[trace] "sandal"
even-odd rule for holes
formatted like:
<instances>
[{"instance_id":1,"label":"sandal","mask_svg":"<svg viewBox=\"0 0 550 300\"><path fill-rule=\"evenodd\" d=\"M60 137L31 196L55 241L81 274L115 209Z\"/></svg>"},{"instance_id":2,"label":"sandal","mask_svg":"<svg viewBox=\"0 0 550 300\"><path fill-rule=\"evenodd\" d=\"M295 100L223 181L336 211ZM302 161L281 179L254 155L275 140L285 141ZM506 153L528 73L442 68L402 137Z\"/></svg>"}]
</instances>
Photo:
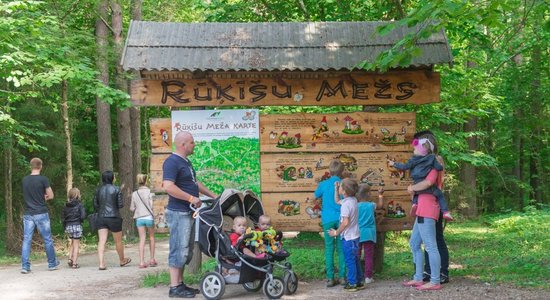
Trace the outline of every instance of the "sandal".
<instances>
[{"instance_id":1,"label":"sandal","mask_svg":"<svg viewBox=\"0 0 550 300\"><path fill-rule=\"evenodd\" d=\"M79 264L77 263L73 263L72 266L73 269L77 269L80 268Z\"/></svg>"},{"instance_id":2,"label":"sandal","mask_svg":"<svg viewBox=\"0 0 550 300\"><path fill-rule=\"evenodd\" d=\"M158 265L157 261L155 259L151 259L153 260L150 260L149 265L149 267L157 267Z\"/></svg>"},{"instance_id":3,"label":"sandal","mask_svg":"<svg viewBox=\"0 0 550 300\"><path fill-rule=\"evenodd\" d=\"M127 265L132 261L131 258L125 258L124 260L120 265L120 267L123 267Z\"/></svg>"},{"instance_id":4,"label":"sandal","mask_svg":"<svg viewBox=\"0 0 550 300\"><path fill-rule=\"evenodd\" d=\"M406 282L405 283L404 281L402 285L406 287L418 287L423 285L424 283L423 281L419 281L411 280Z\"/></svg>"},{"instance_id":5,"label":"sandal","mask_svg":"<svg viewBox=\"0 0 550 300\"><path fill-rule=\"evenodd\" d=\"M107 270L107 267L99 267L99 269L100 271Z\"/></svg>"},{"instance_id":6,"label":"sandal","mask_svg":"<svg viewBox=\"0 0 550 300\"><path fill-rule=\"evenodd\" d=\"M437 284L427 283L426 284L419 286L416 287L417 290L420 291L436 290L440 290L442 288L441 284Z\"/></svg>"},{"instance_id":7,"label":"sandal","mask_svg":"<svg viewBox=\"0 0 550 300\"><path fill-rule=\"evenodd\" d=\"M68 266L71 267L73 266L73 260L69 258L68 261Z\"/></svg>"},{"instance_id":8,"label":"sandal","mask_svg":"<svg viewBox=\"0 0 550 300\"><path fill-rule=\"evenodd\" d=\"M137 266L141 269L147 268L147 265L145 264L140 264Z\"/></svg>"}]
</instances>

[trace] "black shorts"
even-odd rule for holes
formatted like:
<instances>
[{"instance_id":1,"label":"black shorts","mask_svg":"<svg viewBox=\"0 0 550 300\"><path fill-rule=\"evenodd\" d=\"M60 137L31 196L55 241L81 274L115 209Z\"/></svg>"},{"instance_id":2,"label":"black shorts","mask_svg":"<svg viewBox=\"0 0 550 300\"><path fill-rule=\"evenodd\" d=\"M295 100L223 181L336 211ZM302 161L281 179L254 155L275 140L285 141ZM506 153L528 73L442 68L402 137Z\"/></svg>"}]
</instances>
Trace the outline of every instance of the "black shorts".
<instances>
[{"instance_id":1,"label":"black shorts","mask_svg":"<svg viewBox=\"0 0 550 300\"><path fill-rule=\"evenodd\" d=\"M123 219L121 218L115 217L109 218L111 217L98 217L97 222L97 226L98 230L101 229L107 229L111 231L112 232L121 232L122 230L122 225Z\"/></svg>"}]
</instances>

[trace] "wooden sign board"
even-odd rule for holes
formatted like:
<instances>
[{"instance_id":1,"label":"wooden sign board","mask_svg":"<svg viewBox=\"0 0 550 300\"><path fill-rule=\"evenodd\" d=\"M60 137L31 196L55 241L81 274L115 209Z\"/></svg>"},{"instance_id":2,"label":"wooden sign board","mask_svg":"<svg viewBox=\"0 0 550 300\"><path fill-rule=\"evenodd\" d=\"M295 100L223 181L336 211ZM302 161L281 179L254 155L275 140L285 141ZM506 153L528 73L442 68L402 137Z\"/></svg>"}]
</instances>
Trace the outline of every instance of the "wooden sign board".
<instances>
[{"instance_id":1,"label":"wooden sign board","mask_svg":"<svg viewBox=\"0 0 550 300\"><path fill-rule=\"evenodd\" d=\"M165 195L155 195L153 198L153 205L154 223L154 227L156 232L168 232L168 224L165 217L165 208L168 203L168 195L164 194Z\"/></svg>"},{"instance_id":2,"label":"wooden sign board","mask_svg":"<svg viewBox=\"0 0 550 300\"><path fill-rule=\"evenodd\" d=\"M272 73L267 76L259 76L265 74L243 73L216 75L201 79L190 79L178 78L161 80L143 79L133 80L131 86L131 100L134 105L141 106L277 106L287 105L294 106L373 105L419 104L440 102L440 78L439 73L422 70L416 71L402 71L379 74L360 72L338 73L324 77L320 74L307 78L295 78L289 73Z\"/></svg>"},{"instance_id":3,"label":"wooden sign board","mask_svg":"<svg viewBox=\"0 0 550 300\"><path fill-rule=\"evenodd\" d=\"M263 193L261 198L265 213L271 217L274 228L278 229L302 231L322 231L321 222L321 217L322 201L314 198L314 193ZM405 191L385 191L384 208L377 212L377 223L377 231L387 231L411 229L414 220L410 215L411 200L409 194ZM371 193L371 199L377 199L377 193L374 189Z\"/></svg>"},{"instance_id":4,"label":"wooden sign board","mask_svg":"<svg viewBox=\"0 0 550 300\"><path fill-rule=\"evenodd\" d=\"M401 172L387 165L387 157L404 163L412 154L406 152L376 152L372 153L305 153L301 154L291 153L283 155L279 154L261 154L261 192L293 192L314 191L318 183L326 178L330 177L328 167L331 159L340 159L345 166L345 170L350 173L350 177L356 179L362 183L367 183L373 186L382 186L387 190L404 190L411 182L407 172Z\"/></svg>"},{"instance_id":5,"label":"wooden sign board","mask_svg":"<svg viewBox=\"0 0 550 300\"><path fill-rule=\"evenodd\" d=\"M260 119L260 152L340 152L344 149L349 152L410 151L412 141L416 126L416 116L414 112L394 113L377 113L356 112L352 113L324 114L284 114L262 115Z\"/></svg>"},{"instance_id":6,"label":"wooden sign board","mask_svg":"<svg viewBox=\"0 0 550 300\"><path fill-rule=\"evenodd\" d=\"M163 193L165 192L162 186L163 171L162 170L163 163L170 154L171 153L154 153L151 155L150 166L150 178L151 190L156 193Z\"/></svg>"},{"instance_id":7,"label":"wooden sign board","mask_svg":"<svg viewBox=\"0 0 550 300\"><path fill-rule=\"evenodd\" d=\"M154 118L149 121L150 126L151 144L151 148L153 153L172 153L172 137L171 118Z\"/></svg>"}]
</instances>

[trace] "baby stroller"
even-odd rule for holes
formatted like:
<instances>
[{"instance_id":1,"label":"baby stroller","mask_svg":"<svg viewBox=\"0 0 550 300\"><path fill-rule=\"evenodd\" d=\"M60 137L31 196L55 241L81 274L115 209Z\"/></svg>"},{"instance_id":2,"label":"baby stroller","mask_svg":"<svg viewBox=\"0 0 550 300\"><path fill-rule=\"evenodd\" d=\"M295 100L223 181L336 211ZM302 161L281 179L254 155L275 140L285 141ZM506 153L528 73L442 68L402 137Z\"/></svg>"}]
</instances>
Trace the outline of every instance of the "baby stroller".
<instances>
[{"instance_id":1,"label":"baby stroller","mask_svg":"<svg viewBox=\"0 0 550 300\"><path fill-rule=\"evenodd\" d=\"M223 217L226 216L232 219L241 215L256 224L263 213L263 206L255 194L249 191L242 192L227 188L217 199L213 199L210 205L197 210L194 215L198 220L198 226L199 244L201 252L216 259L217 266L214 271L206 273L202 278L200 284L200 289L205 299L220 299L224 293L226 284L242 284L247 291L255 292L261 289L269 299L278 299L285 294L292 294L296 292L298 284L297 276L293 271L290 263L280 263L290 255L286 252L282 255L268 255L264 258L249 257L238 251L240 244L232 246L229 237L222 227L223 223ZM284 273L283 279L273 275L274 267L282 268ZM233 275L227 275L226 270L237 270ZM251 233L243 236L242 242L251 237Z\"/></svg>"}]
</instances>

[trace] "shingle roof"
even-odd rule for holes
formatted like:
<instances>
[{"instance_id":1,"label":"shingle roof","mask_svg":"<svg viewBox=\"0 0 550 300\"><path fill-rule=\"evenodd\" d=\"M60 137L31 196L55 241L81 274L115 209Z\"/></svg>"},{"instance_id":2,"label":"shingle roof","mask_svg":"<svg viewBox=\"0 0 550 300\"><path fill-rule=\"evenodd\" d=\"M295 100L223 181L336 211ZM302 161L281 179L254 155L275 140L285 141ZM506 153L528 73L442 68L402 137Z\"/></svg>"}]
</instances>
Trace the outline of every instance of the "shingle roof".
<instances>
[{"instance_id":1,"label":"shingle roof","mask_svg":"<svg viewBox=\"0 0 550 300\"><path fill-rule=\"evenodd\" d=\"M399 27L383 37L375 33L377 27L388 22L345 22L287 23L164 23L141 21L131 21L121 63L125 70L175 71L194 71L199 70L232 71L323 70L349 70L362 61L367 60L372 61L382 51L390 47L407 33L417 28ZM417 44L423 50L421 55L413 59L411 66L429 66L441 63L450 63L452 58L446 37L443 30L421 41Z\"/></svg>"}]
</instances>

